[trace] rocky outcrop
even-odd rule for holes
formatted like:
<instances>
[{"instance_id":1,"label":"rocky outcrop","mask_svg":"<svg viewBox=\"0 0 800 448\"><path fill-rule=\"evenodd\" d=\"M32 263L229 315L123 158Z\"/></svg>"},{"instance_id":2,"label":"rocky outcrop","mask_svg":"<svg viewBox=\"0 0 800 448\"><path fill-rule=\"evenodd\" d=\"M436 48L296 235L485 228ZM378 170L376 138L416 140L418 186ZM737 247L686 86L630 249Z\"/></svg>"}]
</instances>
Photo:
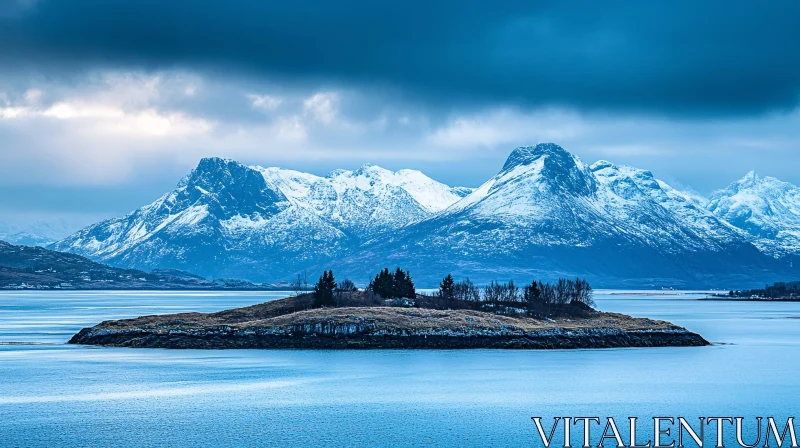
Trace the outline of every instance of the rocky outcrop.
<instances>
[{"instance_id":1,"label":"rocky outcrop","mask_svg":"<svg viewBox=\"0 0 800 448\"><path fill-rule=\"evenodd\" d=\"M69 343L124 347L215 349L234 348L302 348L325 349L368 348L441 349L480 348L549 349L631 347L698 346L710 345L701 336L667 322L632 317L614 313L591 312L588 316L577 318L538 319L501 316L483 312L459 310L424 310L409 308L371 307L318 309L275 315L276 304L265 304L243 309L211 314L194 313L168 316L151 316L127 320L105 322L82 330L71 339Z\"/></svg>"}]
</instances>

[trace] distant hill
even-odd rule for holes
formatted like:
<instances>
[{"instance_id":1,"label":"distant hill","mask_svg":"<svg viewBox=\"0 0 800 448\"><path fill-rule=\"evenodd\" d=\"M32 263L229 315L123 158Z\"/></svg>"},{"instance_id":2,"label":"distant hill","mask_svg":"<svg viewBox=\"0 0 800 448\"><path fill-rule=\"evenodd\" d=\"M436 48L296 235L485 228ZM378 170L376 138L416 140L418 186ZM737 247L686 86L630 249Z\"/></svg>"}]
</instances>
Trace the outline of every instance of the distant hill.
<instances>
[{"instance_id":1,"label":"distant hill","mask_svg":"<svg viewBox=\"0 0 800 448\"><path fill-rule=\"evenodd\" d=\"M13 245L0 240L0 289L79 289L83 290L100 289L193 289L216 290L220 289L247 290L273 289L272 285L255 285L246 281L226 279L212 281L193 274L177 270L156 270L149 272L133 269L116 268L92 261L82 256L54 251L39 247Z\"/></svg>"}]
</instances>

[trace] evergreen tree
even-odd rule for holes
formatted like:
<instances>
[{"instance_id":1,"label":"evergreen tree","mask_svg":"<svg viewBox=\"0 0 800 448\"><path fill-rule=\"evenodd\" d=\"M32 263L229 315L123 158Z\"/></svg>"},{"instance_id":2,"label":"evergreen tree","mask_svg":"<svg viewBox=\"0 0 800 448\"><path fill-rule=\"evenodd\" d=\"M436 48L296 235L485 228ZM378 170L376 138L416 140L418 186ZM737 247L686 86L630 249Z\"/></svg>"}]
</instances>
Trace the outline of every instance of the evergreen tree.
<instances>
[{"instance_id":1,"label":"evergreen tree","mask_svg":"<svg viewBox=\"0 0 800 448\"><path fill-rule=\"evenodd\" d=\"M406 297L406 274L403 270L398 267L394 273L392 289L392 297Z\"/></svg>"},{"instance_id":2,"label":"evergreen tree","mask_svg":"<svg viewBox=\"0 0 800 448\"><path fill-rule=\"evenodd\" d=\"M369 289L380 296L385 298L392 297L393 291L393 276L386 267L385 269L379 272L369 285Z\"/></svg>"},{"instance_id":3,"label":"evergreen tree","mask_svg":"<svg viewBox=\"0 0 800 448\"><path fill-rule=\"evenodd\" d=\"M449 274L445 277L444 277L439 286L439 292L441 297L449 300L453 298L455 294L455 283L453 278L451 274Z\"/></svg>"},{"instance_id":4,"label":"evergreen tree","mask_svg":"<svg viewBox=\"0 0 800 448\"><path fill-rule=\"evenodd\" d=\"M530 285L525 287L524 292L524 299L527 305L528 316L532 315L537 305L542 303L541 291L538 283L534 280Z\"/></svg>"},{"instance_id":5,"label":"evergreen tree","mask_svg":"<svg viewBox=\"0 0 800 448\"><path fill-rule=\"evenodd\" d=\"M386 268L379 272L371 282L369 286L370 290L384 298L399 298L403 297L410 298L416 298L416 294L414 284L408 272L398 268L392 273Z\"/></svg>"},{"instance_id":6,"label":"evergreen tree","mask_svg":"<svg viewBox=\"0 0 800 448\"><path fill-rule=\"evenodd\" d=\"M324 271L314 288L313 297L314 303L314 307L330 306L334 305L334 291L337 287L334 276L333 271Z\"/></svg>"},{"instance_id":7,"label":"evergreen tree","mask_svg":"<svg viewBox=\"0 0 800 448\"><path fill-rule=\"evenodd\" d=\"M416 299L416 292L415 285L409 271L406 271L407 275L407 278L406 297L413 298L411 299Z\"/></svg>"},{"instance_id":8,"label":"evergreen tree","mask_svg":"<svg viewBox=\"0 0 800 448\"><path fill-rule=\"evenodd\" d=\"M404 271L398 268L395 279L396 290L398 291L398 297L402 297L414 299L416 298L415 286L409 271Z\"/></svg>"}]
</instances>

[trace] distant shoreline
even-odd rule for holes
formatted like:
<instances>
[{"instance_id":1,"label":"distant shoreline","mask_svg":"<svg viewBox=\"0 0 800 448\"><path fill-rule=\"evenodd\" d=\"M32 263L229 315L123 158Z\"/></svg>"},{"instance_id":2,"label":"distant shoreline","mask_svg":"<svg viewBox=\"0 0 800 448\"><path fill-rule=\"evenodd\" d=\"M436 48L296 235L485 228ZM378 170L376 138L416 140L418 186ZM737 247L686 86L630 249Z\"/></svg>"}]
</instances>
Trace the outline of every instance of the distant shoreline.
<instances>
[{"instance_id":1,"label":"distant shoreline","mask_svg":"<svg viewBox=\"0 0 800 448\"><path fill-rule=\"evenodd\" d=\"M800 302L800 298L796 298L792 299L788 298L742 298L736 297L732 298L718 297L706 297L702 298L698 298L697 300L708 301L733 302Z\"/></svg>"}]
</instances>

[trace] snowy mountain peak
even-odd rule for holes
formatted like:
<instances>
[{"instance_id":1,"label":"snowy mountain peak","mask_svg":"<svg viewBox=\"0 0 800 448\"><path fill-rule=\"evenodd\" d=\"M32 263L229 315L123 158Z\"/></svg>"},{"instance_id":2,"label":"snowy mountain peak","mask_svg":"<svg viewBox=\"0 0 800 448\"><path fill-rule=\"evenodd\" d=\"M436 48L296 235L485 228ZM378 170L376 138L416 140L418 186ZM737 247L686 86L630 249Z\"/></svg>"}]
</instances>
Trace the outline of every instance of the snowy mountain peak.
<instances>
[{"instance_id":1,"label":"snowy mountain peak","mask_svg":"<svg viewBox=\"0 0 800 448\"><path fill-rule=\"evenodd\" d=\"M219 157L202 157L198 163L198 169L202 169L215 168L232 164L244 166L238 162L232 159L223 158Z\"/></svg>"},{"instance_id":2,"label":"snowy mountain peak","mask_svg":"<svg viewBox=\"0 0 800 448\"><path fill-rule=\"evenodd\" d=\"M798 188L794 185L770 176L761 176L754 171L750 171L744 176L731 184L725 189L712 193L712 197L717 196L724 192L734 193L740 191L748 191L755 192L761 196L773 196L785 194Z\"/></svg>"},{"instance_id":3,"label":"snowy mountain peak","mask_svg":"<svg viewBox=\"0 0 800 448\"><path fill-rule=\"evenodd\" d=\"M202 158L194 169L180 180L177 186L179 188L184 187L191 181L200 178L210 179L222 173L240 172L239 167L246 168L246 167L233 160L214 157L209 157L207 158ZM227 169L225 168L231 164L231 169Z\"/></svg>"},{"instance_id":4,"label":"snowy mountain peak","mask_svg":"<svg viewBox=\"0 0 800 448\"><path fill-rule=\"evenodd\" d=\"M543 189L551 193L564 192L581 196L589 195L595 192L597 187L596 182L589 169L578 157L568 152L558 145L551 143L541 143L535 146L525 146L516 148L508 158L499 176L509 179L523 177L528 181L539 183Z\"/></svg>"},{"instance_id":5,"label":"snowy mountain peak","mask_svg":"<svg viewBox=\"0 0 800 448\"><path fill-rule=\"evenodd\" d=\"M362 165L352 173L357 176L364 176L368 177L377 176L388 175L395 174L391 171L376 165L367 163Z\"/></svg>"},{"instance_id":6,"label":"snowy mountain peak","mask_svg":"<svg viewBox=\"0 0 800 448\"><path fill-rule=\"evenodd\" d=\"M759 178L758 174L753 170L751 170L742 178L738 181L738 183L743 184L749 184L753 183L758 182Z\"/></svg>"},{"instance_id":7,"label":"snowy mountain peak","mask_svg":"<svg viewBox=\"0 0 800 448\"><path fill-rule=\"evenodd\" d=\"M228 218L237 215L270 215L275 213L280 209L275 204L287 202L286 196L278 190L268 187L262 174L256 170L229 159L213 158L203 158L192 172L183 182L183 188L178 192L177 196L189 205L198 202L207 203L210 207L210 211L218 210L215 215Z\"/></svg>"},{"instance_id":8,"label":"snowy mountain peak","mask_svg":"<svg viewBox=\"0 0 800 448\"><path fill-rule=\"evenodd\" d=\"M601 159L590 165L590 170L594 172L595 172L608 168L616 168L616 165L606 160Z\"/></svg>"},{"instance_id":9,"label":"snowy mountain peak","mask_svg":"<svg viewBox=\"0 0 800 448\"><path fill-rule=\"evenodd\" d=\"M752 171L726 188L712 193L707 208L716 216L747 232L754 240L754 244L763 250L776 256L800 251L800 188L792 184L769 176L761 177Z\"/></svg>"},{"instance_id":10,"label":"snowy mountain peak","mask_svg":"<svg viewBox=\"0 0 800 448\"><path fill-rule=\"evenodd\" d=\"M751 170L745 175L741 178L733 182L726 188L719 191L726 191L735 192L740 190L757 188L758 185L767 180L778 180L776 179L767 177L763 178L756 173L757 172ZM711 193L716 194L717 192Z\"/></svg>"},{"instance_id":11,"label":"snowy mountain peak","mask_svg":"<svg viewBox=\"0 0 800 448\"><path fill-rule=\"evenodd\" d=\"M224 176L230 177L242 174L248 167L240 163L230 159L226 159L215 157L208 158L202 158L199 162L197 166L189 176L193 178L204 177L206 178Z\"/></svg>"},{"instance_id":12,"label":"snowy mountain peak","mask_svg":"<svg viewBox=\"0 0 800 448\"><path fill-rule=\"evenodd\" d=\"M279 190L298 206L308 209L348 231L355 231L364 236L389 228L397 228L425 218L448 207L473 190L464 188L453 188L429 178L419 171L405 169L394 172L376 165L366 164L355 170L333 170L325 178L286 169L253 167L262 173L268 184Z\"/></svg>"},{"instance_id":13,"label":"snowy mountain peak","mask_svg":"<svg viewBox=\"0 0 800 448\"><path fill-rule=\"evenodd\" d=\"M331 179L329 178L334 178L339 176L347 172L347 170L343 169L337 169L330 171L325 177Z\"/></svg>"},{"instance_id":14,"label":"snowy mountain peak","mask_svg":"<svg viewBox=\"0 0 800 448\"><path fill-rule=\"evenodd\" d=\"M759 196L780 196L797 189L795 185L770 176L760 176L754 171L750 171L744 176L731 184L726 188L712 193L711 198L733 194L740 192L750 192Z\"/></svg>"},{"instance_id":15,"label":"snowy mountain peak","mask_svg":"<svg viewBox=\"0 0 800 448\"><path fill-rule=\"evenodd\" d=\"M540 143L534 146L521 146L514 149L507 159L502 169L504 171L508 170L520 165L530 165L543 156L552 156L557 160L566 160L574 158L571 154L558 145L553 143Z\"/></svg>"},{"instance_id":16,"label":"snowy mountain peak","mask_svg":"<svg viewBox=\"0 0 800 448\"><path fill-rule=\"evenodd\" d=\"M569 153L559 146L551 143L544 143L534 146L524 146L514 149L500 172L466 197L448 209L448 214L457 214L467 211L475 216L489 217L504 215L539 221L554 213L566 197L585 197L594 194L597 189L597 181L587 167L579 158Z\"/></svg>"}]
</instances>

